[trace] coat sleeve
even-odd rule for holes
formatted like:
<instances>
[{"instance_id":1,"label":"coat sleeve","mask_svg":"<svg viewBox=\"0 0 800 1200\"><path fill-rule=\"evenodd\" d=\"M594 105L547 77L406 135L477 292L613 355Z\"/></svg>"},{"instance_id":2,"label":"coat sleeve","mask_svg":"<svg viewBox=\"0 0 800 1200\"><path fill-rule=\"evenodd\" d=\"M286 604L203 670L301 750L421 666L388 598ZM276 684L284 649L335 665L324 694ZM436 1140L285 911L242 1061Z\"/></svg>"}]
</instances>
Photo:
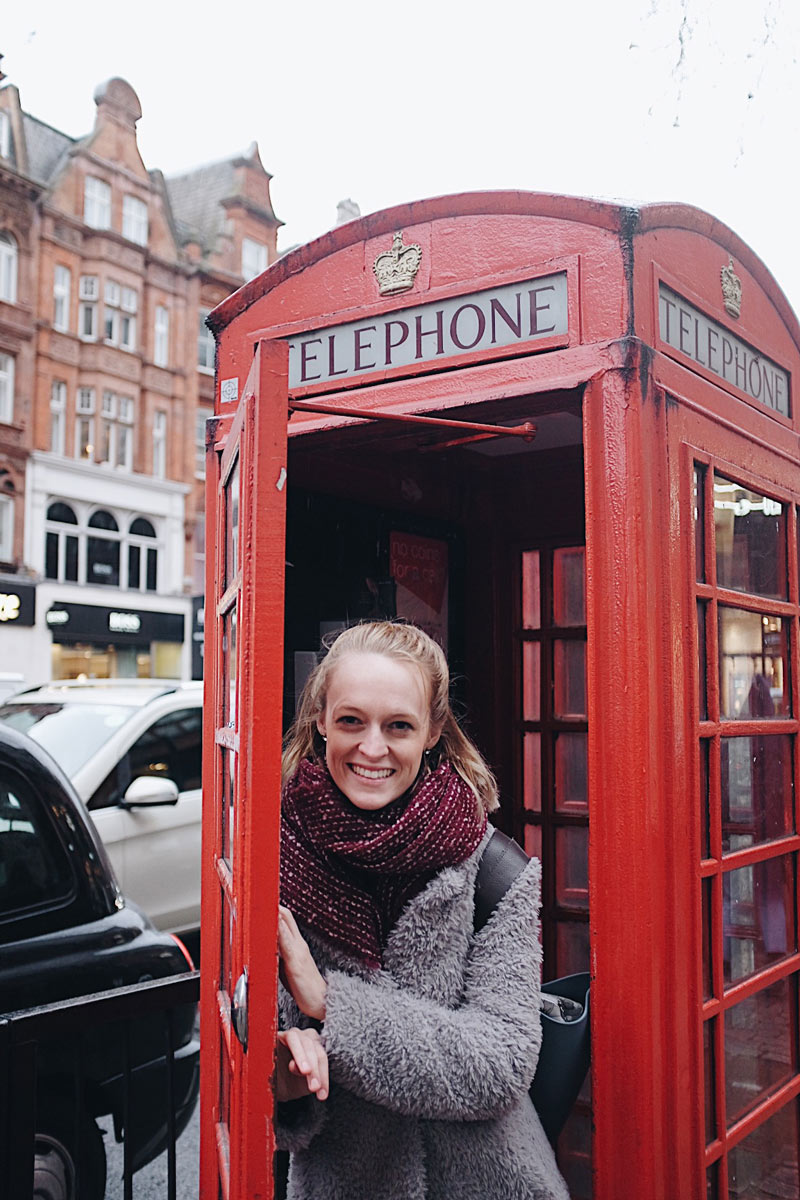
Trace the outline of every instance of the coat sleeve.
<instances>
[{"instance_id":1,"label":"coat sleeve","mask_svg":"<svg viewBox=\"0 0 800 1200\"><path fill-rule=\"evenodd\" d=\"M307 1148L324 1124L327 1114L327 1101L321 1101L311 1094L300 1099L275 1103L274 1130L278 1150L293 1152ZM279 980L278 1011L279 1027L283 1029L308 1027L311 1021L300 1012L289 993Z\"/></svg>"},{"instance_id":2,"label":"coat sleeve","mask_svg":"<svg viewBox=\"0 0 800 1200\"><path fill-rule=\"evenodd\" d=\"M540 1046L539 987L541 952L538 936L539 863L534 860L513 885L482 931L474 937L466 968L463 997L458 1008L447 1008L396 984L384 971L367 981L338 971L329 972L324 1036L333 1079L359 1097L405 1115L444 1120L479 1120L498 1115L525 1094L534 1074Z\"/></svg>"}]
</instances>

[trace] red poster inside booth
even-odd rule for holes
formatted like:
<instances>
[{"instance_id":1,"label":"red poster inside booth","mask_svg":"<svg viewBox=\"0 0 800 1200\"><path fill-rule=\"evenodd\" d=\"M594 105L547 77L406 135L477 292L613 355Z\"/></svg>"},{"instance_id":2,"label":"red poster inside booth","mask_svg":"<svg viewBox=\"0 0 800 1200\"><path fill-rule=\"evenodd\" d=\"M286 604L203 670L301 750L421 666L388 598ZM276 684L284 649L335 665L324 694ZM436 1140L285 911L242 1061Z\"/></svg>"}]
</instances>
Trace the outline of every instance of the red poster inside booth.
<instances>
[{"instance_id":1,"label":"red poster inside booth","mask_svg":"<svg viewBox=\"0 0 800 1200\"><path fill-rule=\"evenodd\" d=\"M390 532L390 573L396 584L396 615L420 626L447 651L448 613L448 547L446 542L414 534Z\"/></svg>"}]
</instances>

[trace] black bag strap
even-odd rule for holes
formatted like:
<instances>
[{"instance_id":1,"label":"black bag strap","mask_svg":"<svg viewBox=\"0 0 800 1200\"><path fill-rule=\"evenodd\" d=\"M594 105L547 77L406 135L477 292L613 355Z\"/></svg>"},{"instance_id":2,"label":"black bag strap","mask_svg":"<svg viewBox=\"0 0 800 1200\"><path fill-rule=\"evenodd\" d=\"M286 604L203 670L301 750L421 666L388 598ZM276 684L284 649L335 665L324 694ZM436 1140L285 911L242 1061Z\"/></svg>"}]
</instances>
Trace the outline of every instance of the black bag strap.
<instances>
[{"instance_id":1,"label":"black bag strap","mask_svg":"<svg viewBox=\"0 0 800 1200\"><path fill-rule=\"evenodd\" d=\"M522 872L529 861L529 857L517 843L495 828L480 860L475 888L474 931L477 932L484 927L492 913L513 882Z\"/></svg>"}]
</instances>

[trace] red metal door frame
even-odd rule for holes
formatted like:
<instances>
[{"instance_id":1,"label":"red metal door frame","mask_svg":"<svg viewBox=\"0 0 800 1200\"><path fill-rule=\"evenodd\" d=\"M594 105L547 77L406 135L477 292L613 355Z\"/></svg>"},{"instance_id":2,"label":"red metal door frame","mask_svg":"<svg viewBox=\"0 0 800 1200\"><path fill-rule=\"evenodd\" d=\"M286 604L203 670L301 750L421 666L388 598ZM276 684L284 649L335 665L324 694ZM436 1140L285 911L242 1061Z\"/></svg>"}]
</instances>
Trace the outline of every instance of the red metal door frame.
<instances>
[{"instance_id":1,"label":"red metal door frame","mask_svg":"<svg viewBox=\"0 0 800 1200\"><path fill-rule=\"evenodd\" d=\"M216 541L207 562L204 748L205 809L204 814L201 1023L201 1194L231 1200L253 1200L272 1196L272 1077L276 1028L280 778L282 725L287 376L287 349L283 343L257 344L252 366L234 417L211 422L212 438L207 457L207 510ZM245 977L248 1023L245 1046L237 1035L231 1002L236 983ZM225 493L238 459L239 531L226 510ZM235 614L239 637L232 637L231 614Z\"/></svg>"}]
</instances>

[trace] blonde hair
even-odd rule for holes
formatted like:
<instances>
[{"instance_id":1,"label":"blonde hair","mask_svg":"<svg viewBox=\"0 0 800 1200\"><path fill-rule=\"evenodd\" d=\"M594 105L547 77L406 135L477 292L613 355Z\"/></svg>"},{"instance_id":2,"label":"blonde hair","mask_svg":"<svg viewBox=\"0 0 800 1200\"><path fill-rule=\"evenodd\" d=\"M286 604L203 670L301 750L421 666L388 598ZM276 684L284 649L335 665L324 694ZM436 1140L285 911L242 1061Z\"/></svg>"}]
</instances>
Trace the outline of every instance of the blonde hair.
<instances>
[{"instance_id":1,"label":"blonde hair","mask_svg":"<svg viewBox=\"0 0 800 1200\"><path fill-rule=\"evenodd\" d=\"M282 764L282 778L284 783L293 776L301 761L306 758L324 762L324 742L317 728L317 719L325 709L329 681L338 661L349 653L372 653L409 663L420 670L428 690L430 726L441 729L439 740L430 753L436 763L446 758L473 791L485 811L493 811L499 804L497 782L477 748L459 727L451 708L449 694L449 670L446 658L440 646L418 627L397 621L373 621L355 625L339 633L328 647L327 653L306 681L294 721L286 736Z\"/></svg>"}]
</instances>

